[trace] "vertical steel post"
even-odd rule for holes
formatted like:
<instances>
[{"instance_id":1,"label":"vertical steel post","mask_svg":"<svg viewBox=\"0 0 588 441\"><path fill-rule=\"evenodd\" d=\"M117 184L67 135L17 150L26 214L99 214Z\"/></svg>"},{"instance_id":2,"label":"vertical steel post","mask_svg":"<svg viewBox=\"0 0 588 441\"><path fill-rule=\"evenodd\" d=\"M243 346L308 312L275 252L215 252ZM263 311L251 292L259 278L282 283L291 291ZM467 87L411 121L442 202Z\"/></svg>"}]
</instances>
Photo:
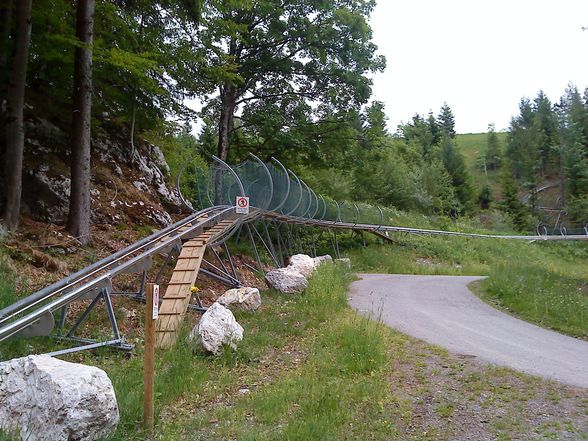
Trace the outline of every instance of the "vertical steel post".
<instances>
[{"instance_id":1,"label":"vertical steel post","mask_svg":"<svg viewBox=\"0 0 588 441\"><path fill-rule=\"evenodd\" d=\"M254 237L251 231L250 225L248 223L246 226L253 248L260 272L264 272L263 267L255 241Z\"/></svg>"},{"instance_id":2,"label":"vertical steel post","mask_svg":"<svg viewBox=\"0 0 588 441\"><path fill-rule=\"evenodd\" d=\"M286 178L287 184L286 195L278 206L271 209L273 210L270 211L274 211L277 212L283 207L287 200L290 194L291 184L287 169L286 169L280 161L273 157L271 159L279 165L279 166L282 170Z\"/></svg>"}]
</instances>

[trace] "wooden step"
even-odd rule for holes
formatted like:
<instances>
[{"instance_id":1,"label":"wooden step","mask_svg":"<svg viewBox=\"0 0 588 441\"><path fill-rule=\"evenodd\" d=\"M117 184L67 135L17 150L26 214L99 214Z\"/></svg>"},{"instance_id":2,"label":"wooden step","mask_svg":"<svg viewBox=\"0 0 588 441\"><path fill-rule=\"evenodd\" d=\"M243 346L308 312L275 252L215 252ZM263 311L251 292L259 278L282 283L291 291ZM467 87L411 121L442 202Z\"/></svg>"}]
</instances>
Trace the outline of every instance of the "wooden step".
<instances>
[{"instance_id":1,"label":"wooden step","mask_svg":"<svg viewBox=\"0 0 588 441\"><path fill-rule=\"evenodd\" d=\"M185 315L192 296L191 288L194 286L203 257L206 245L206 239L197 238L188 241L184 244L176 263L176 266L164 294L160 308L160 313L161 317L157 320L156 329L156 347L165 348L172 346L176 340L178 331Z\"/></svg>"}]
</instances>

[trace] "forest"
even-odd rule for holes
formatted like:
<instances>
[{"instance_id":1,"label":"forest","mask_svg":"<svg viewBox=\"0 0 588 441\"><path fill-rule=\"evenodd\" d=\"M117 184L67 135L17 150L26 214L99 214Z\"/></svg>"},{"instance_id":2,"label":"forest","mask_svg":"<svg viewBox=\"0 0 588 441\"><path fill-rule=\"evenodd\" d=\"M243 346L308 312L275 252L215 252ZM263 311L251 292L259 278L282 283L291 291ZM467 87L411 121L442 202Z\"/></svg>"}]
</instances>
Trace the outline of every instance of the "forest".
<instances>
[{"instance_id":1,"label":"forest","mask_svg":"<svg viewBox=\"0 0 588 441\"><path fill-rule=\"evenodd\" d=\"M91 144L97 139L113 136L125 139L130 167L140 142L160 145L171 167L170 181L185 157L200 158L205 163L214 154L229 161L239 161L251 151L263 159L278 157L320 193L341 200L359 201L452 218L477 215L481 211L499 212L519 230L533 229L539 220L536 196L545 183L558 186L557 209L565 209L571 222L580 223L588 219L588 97L571 84L555 105L541 92L532 100L525 98L520 102L520 114L512 118L504 147L498 140L491 124L479 164L499 177L500 193L493 192L486 183L473 178L456 143L455 118L449 104L444 104L437 114L416 115L395 130L388 127L383 103L372 96L370 75L384 70L387 62L373 42L369 19L376 2L369 0L302 1L250 0L116 1L14 0L2 2L0 13L0 189L3 224L10 230L18 229L23 178L23 159L28 154L27 119L32 114L41 115L71 135L62 153L70 162L71 185L68 230L83 243L91 241ZM530 193L529 204L521 201L525 193ZM194 132L195 121L203 121Z\"/></svg>"}]
</instances>

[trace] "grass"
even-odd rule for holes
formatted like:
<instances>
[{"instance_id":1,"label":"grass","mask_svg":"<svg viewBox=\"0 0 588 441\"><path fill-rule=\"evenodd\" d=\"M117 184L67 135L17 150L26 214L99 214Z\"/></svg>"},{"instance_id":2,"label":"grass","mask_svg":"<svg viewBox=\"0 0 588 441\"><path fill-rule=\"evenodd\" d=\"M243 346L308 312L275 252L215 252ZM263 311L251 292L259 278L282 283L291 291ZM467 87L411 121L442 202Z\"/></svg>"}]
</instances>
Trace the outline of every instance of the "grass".
<instances>
[{"instance_id":1,"label":"grass","mask_svg":"<svg viewBox=\"0 0 588 441\"><path fill-rule=\"evenodd\" d=\"M491 303L534 323L578 337L588 338L588 245L584 243L561 243L506 241L490 239L471 239L444 237L416 237L404 238L398 237L397 245L376 246L353 250L349 253L357 271L408 274L482 275L489 276L475 289L481 296Z\"/></svg>"},{"instance_id":2,"label":"grass","mask_svg":"<svg viewBox=\"0 0 588 441\"><path fill-rule=\"evenodd\" d=\"M304 341L311 338L318 326L333 314L346 308L346 286L351 277L343 273L341 269L330 266L314 276L304 297L294 299L272 292L265 293L262 313L236 312L236 318L242 323L246 323L246 338L236 351L227 350L218 357L207 356L199 349L184 343L187 331L179 338L180 343L172 350L161 352L157 358L156 402L159 421L166 421L165 415L172 413L177 402L194 395L204 402L214 401L228 392L239 388L244 379L235 380L233 372L246 372L249 378L248 383L261 381L258 370L269 353L275 354L280 363L294 363L294 358L282 352L293 345L293 341ZM142 355L140 351L129 361L121 356L93 360L107 371L113 382L121 411L121 423L115 439L141 439L144 435L139 431L142 414ZM365 357L356 357L349 361L349 371L365 369ZM366 321L358 319L354 322Z\"/></svg>"},{"instance_id":3,"label":"grass","mask_svg":"<svg viewBox=\"0 0 588 441\"><path fill-rule=\"evenodd\" d=\"M321 268L311 279L307 292L299 296L286 296L271 292L265 293L263 309L255 313L236 313L246 331L244 340L237 351L226 351L219 357L210 357L182 342L173 349L160 354L157 363L157 440L219 440L352 440L418 440L463 439L484 433L488 439L535 438L544 439L543 434L568 435L575 439L585 439L586 403L582 404L582 393L501 368L482 367L410 338L357 315L346 306L347 285L351 279L342 269L329 265ZM109 366L102 363L113 380L122 412L122 420L115 439L141 439L141 359L139 353L137 359L121 359ZM553 408L541 407L544 417L536 419L537 407L549 403ZM567 424L556 427L566 417ZM464 432L470 425L474 432Z\"/></svg>"},{"instance_id":4,"label":"grass","mask_svg":"<svg viewBox=\"0 0 588 441\"><path fill-rule=\"evenodd\" d=\"M487 184L491 187L494 199L500 196L500 171L496 172L492 170L488 170L486 175L478 165L478 160L486 150L487 146L487 133L471 133L469 134L459 134L456 138L456 143L459 149L464 156L466 166L476 185L481 188L482 185ZM499 142L503 150L505 149L507 133L499 132L497 134Z\"/></svg>"},{"instance_id":5,"label":"grass","mask_svg":"<svg viewBox=\"0 0 588 441\"><path fill-rule=\"evenodd\" d=\"M263 307L255 313L236 312L236 318L245 327L245 337L236 350L227 350L217 357L205 355L199 348L186 343L187 326L174 349L159 352L156 358L156 440L221 440L228 439L251 440L424 440L467 439L483 435L484 439L543 439L566 436L570 439L587 439L588 397L583 392L515 373L507 369L480 366L386 328L355 313L347 307L347 287L352 278L342 267L324 265L311 277L307 291L301 295L285 295L270 291L263 294ZM112 440L135 440L146 439L141 429L142 411L142 346L139 340L137 350L131 357L106 351L77 354L75 361L98 366L106 370L113 382L122 419Z\"/></svg>"}]
</instances>

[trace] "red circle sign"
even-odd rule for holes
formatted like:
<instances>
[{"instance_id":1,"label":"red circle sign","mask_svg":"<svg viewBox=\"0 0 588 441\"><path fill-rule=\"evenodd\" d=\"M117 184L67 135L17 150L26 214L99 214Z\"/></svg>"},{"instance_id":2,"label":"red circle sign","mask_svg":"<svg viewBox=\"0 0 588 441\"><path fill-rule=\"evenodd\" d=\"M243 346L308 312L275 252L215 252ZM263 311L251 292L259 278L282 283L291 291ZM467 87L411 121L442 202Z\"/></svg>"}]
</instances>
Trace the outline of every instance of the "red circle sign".
<instances>
[{"instance_id":1,"label":"red circle sign","mask_svg":"<svg viewBox=\"0 0 588 441\"><path fill-rule=\"evenodd\" d=\"M238 206L244 208L242 207L246 207L248 204L248 203L246 198L239 198L237 202Z\"/></svg>"}]
</instances>

